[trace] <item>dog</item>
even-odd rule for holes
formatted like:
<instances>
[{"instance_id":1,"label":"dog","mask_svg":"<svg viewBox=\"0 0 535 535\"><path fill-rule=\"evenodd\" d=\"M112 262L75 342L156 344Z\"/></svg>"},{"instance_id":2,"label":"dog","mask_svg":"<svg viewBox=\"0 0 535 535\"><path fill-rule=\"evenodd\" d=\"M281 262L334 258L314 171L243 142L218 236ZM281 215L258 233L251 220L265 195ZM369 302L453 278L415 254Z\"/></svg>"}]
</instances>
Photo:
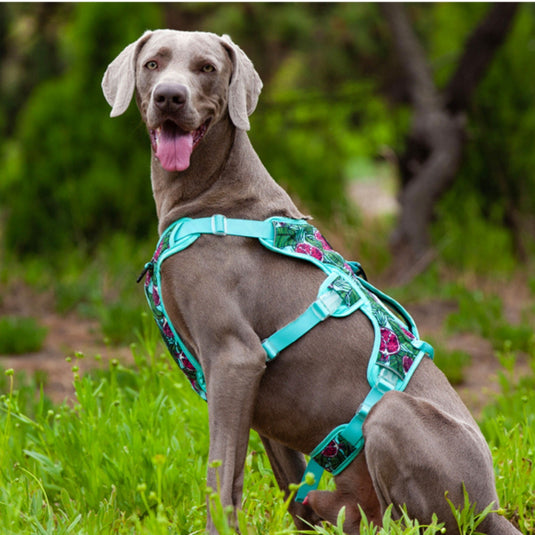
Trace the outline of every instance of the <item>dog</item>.
<instances>
[{"instance_id":1,"label":"dog","mask_svg":"<svg viewBox=\"0 0 535 535\"><path fill-rule=\"evenodd\" d=\"M311 264L273 253L254 238L203 234L190 246L165 260L161 267L161 291L171 324L204 373L210 437L209 462L219 460L220 496L223 506L240 507L247 447L250 427L259 433L279 487L288 495L290 483L299 483L306 469L304 454L309 454L334 428L350 421L370 389L366 374L375 336L370 320L361 312L321 322L268 363L262 341L292 321L315 300L326 274ZM249 117L255 109L263 85L248 56L228 37L205 32L148 31L128 46L109 64L101 84L113 118L125 112L134 96L151 141L151 179L160 235L173 223L184 218L206 218L219 214L232 218L263 221L276 216L298 221L307 219L264 167L248 139ZM480 512L492 502L498 510L491 453L474 419L444 376L427 357L419 365L404 391L388 391L373 407L363 423L364 449L336 478L336 491L311 491L303 503L292 502L289 509L298 530L326 521L335 523L341 507L346 507L344 531L358 534L362 512L379 527L386 507L393 503L393 516L399 518L404 505L410 517L429 524L434 513L451 534L459 530L445 496L457 507L463 504L463 485ZM521 533L503 517L492 512L478 528L489 535ZM207 470L207 485L216 489L216 468ZM207 530L212 534L217 532L208 513Z\"/></svg>"}]
</instances>

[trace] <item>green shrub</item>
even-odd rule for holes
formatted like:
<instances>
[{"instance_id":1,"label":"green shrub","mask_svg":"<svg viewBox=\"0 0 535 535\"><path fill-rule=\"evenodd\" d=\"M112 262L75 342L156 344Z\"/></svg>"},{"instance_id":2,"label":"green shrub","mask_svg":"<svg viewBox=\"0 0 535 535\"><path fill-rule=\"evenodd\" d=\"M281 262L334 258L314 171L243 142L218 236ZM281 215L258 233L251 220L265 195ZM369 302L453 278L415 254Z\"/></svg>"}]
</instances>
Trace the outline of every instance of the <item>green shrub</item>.
<instances>
[{"instance_id":1,"label":"green shrub","mask_svg":"<svg viewBox=\"0 0 535 535\"><path fill-rule=\"evenodd\" d=\"M501 299L496 295L488 295L481 291L469 291L465 289L458 292L458 310L449 315L446 321L447 327L452 331L476 333L489 340L495 349L502 349L505 343L511 344L513 350L529 350L533 336L533 330L528 317L525 323L518 325L511 325L504 317L503 305Z\"/></svg>"},{"instance_id":2,"label":"green shrub","mask_svg":"<svg viewBox=\"0 0 535 535\"><path fill-rule=\"evenodd\" d=\"M456 385L461 384L465 379L465 369L471 362L471 356L467 352L460 350L456 350L448 351L443 349L437 352L435 347L436 355L435 362L447 377L451 384Z\"/></svg>"},{"instance_id":3,"label":"green shrub","mask_svg":"<svg viewBox=\"0 0 535 535\"><path fill-rule=\"evenodd\" d=\"M151 199L149 141L134 104L122 119L112 120L108 117L110 109L102 94L100 80L108 63L130 42L136 39L148 27L161 26L161 11L157 6L143 3L134 9L118 4L79 4L74 6L72 20L59 30L61 58L67 67L64 74L41 83L29 96L18 118L16 131L0 156L3 174L0 196L6 216L5 237L7 248L19 253L37 253L74 249L90 249L109 233L118 229L136 236L146 236L155 228L149 224L155 217L155 208Z\"/></svg>"},{"instance_id":4,"label":"green shrub","mask_svg":"<svg viewBox=\"0 0 535 535\"><path fill-rule=\"evenodd\" d=\"M42 347L48 331L46 327L40 326L34 318L29 317L5 316L0 319L0 354L18 354L29 353L39 351Z\"/></svg>"},{"instance_id":5,"label":"green shrub","mask_svg":"<svg viewBox=\"0 0 535 535\"><path fill-rule=\"evenodd\" d=\"M458 193L455 189L444 197L437 210L437 220L433 229L434 240L441 254L441 261L454 268L467 273L486 276L503 276L511 274L518 263L514 255L512 236L501 220L503 216L502 208L497 204L484 216L480 199L474 194L469 195L463 194L459 197Z\"/></svg>"}]
</instances>

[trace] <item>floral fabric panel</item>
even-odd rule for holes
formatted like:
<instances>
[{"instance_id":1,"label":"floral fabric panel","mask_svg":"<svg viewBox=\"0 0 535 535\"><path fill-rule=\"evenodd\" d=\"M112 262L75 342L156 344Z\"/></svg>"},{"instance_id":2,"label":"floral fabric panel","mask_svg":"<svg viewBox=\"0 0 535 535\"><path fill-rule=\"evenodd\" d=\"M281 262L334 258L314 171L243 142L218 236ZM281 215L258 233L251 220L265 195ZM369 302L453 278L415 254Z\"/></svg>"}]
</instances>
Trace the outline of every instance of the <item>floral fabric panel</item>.
<instances>
[{"instance_id":1,"label":"floral fabric panel","mask_svg":"<svg viewBox=\"0 0 535 535\"><path fill-rule=\"evenodd\" d=\"M329 440L326 446L322 448L319 452L316 452L317 448L311 453L311 458L315 460L322 468L336 475L344 469L354 458L360 451L363 445L363 440L355 446L346 440L341 433L346 426L344 425L333 431L326 440Z\"/></svg>"},{"instance_id":2,"label":"floral fabric panel","mask_svg":"<svg viewBox=\"0 0 535 535\"><path fill-rule=\"evenodd\" d=\"M375 295L370 293L370 301L372 308L372 312L378 323L380 328L380 342L379 353L377 357L376 364L383 367L387 367L398 375L400 379L404 379L420 350L412 344L416 337L405 328L400 320L391 312L385 308Z\"/></svg>"},{"instance_id":3,"label":"floral fabric panel","mask_svg":"<svg viewBox=\"0 0 535 535\"><path fill-rule=\"evenodd\" d=\"M402 380L410 369L419 351L412 343L415 337L406 327L404 323L388 308L381 301L372 291L363 286L356 272L344 259L341 255L333 250L317 229L310 224L279 222L275 221L275 231L274 246L285 254L315 261L342 271L351 276L352 283L341 277L336 280L328 287L339 294L348 309L361 298L354 286L359 287L367 298L370 310L378 325L376 335L381 337L377 356L372 355L371 358L376 358L376 364L391 370ZM336 475L359 453L363 445L363 440L354 445L343 438L342 433L346 426L344 425L333 431L311 454L312 458L323 468Z\"/></svg>"},{"instance_id":4,"label":"floral fabric panel","mask_svg":"<svg viewBox=\"0 0 535 535\"><path fill-rule=\"evenodd\" d=\"M358 301L359 295L354 286L362 287L360 280L351 267L340 254L334 251L318 230L310 224L300 222L292 223L275 221L275 231L274 246L286 254L293 256L311 257L320 263L340 269L351 276L353 280L353 285L341 277L330 286L342 297L344 304L349 308ZM379 324L381 340L379 352L377 356L377 364L384 367L388 367L403 379L410 368L418 351L413 345L414 335L404 327L402 321L383 305L380 301L371 291L364 289L369 301L373 315Z\"/></svg>"},{"instance_id":5,"label":"floral fabric panel","mask_svg":"<svg viewBox=\"0 0 535 535\"><path fill-rule=\"evenodd\" d=\"M351 267L339 253L333 250L327 241L316 228L309 224L301 222L291 223L274 220L275 230L274 247L291 256L300 256L308 260L313 259L323 264L333 266L343 270L348 274L353 275L353 271Z\"/></svg>"},{"instance_id":6,"label":"floral fabric panel","mask_svg":"<svg viewBox=\"0 0 535 535\"><path fill-rule=\"evenodd\" d=\"M158 285L159 277L156 275L159 270L158 258L169 248L169 243L171 232L166 232L162 237L155 252L151 262L151 268L147 272L144 285L145 293L154 318L159 328L162 338L168 349L171 355L182 371L186 376L194 390L204 399L206 399L205 385L204 376L201 370L196 368L191 355L186 354L180 339L170 323L166 314Z\"/></svg>"}]
</instances>

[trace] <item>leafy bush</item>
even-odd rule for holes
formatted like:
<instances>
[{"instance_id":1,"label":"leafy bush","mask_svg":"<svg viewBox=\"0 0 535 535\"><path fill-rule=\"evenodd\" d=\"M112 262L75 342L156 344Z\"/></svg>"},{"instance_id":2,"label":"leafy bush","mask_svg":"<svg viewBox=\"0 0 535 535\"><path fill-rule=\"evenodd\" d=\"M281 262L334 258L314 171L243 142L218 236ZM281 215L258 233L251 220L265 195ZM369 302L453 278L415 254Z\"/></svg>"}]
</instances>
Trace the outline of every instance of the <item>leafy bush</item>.
<instances>
[{"instance_id":1,"label":"leafy bush","mask_svg":"<svg viewBox=\"0 0 535 535\"><path fill-rule=\"evenodd\" d=\"M19 354L35 352L41 349L48 331L46 327L40 326L34 318L11 316L0 317L0 354Z\"/></svg>"},{"instance_id":2,"label":"leafy bush","mask_svg":"<svg viewBox=\"0 0 535 535\"><path fill-rule=\"evenodd\" d=\"M119 229L137 236L145 236L155 231L154 214L149 177L148 140L134 105L120 122L109 119L109 108L100 90L100 81L107 65L124 46L138 37L148 26L160 26L160 11L155 5L141 4L134 9L118 4L79 4L75 7L72 25L68 23L62 32L62 58L68 66L66 72L39 85L29 97L19 118L14 139L5 147L3 155L3 184L0 188L3 208L7 213L5 236L8 247L20 253L32 253L91 247L110 232Z\"/></svg>"},{"instance_id":3,"label":"leafy bush","mask_svg":"<svg viewBox=\"0 0 535 535\"><path fill-rule=\"evenodd\" d=\"M272 88L267 89L252 120L251 138L255 147L271 174L281 183L317 217L325 219L332 217L348 218L355 224L356 217L348 211L351 207L347 197L348 162L357 160L369 162L376 158L383 147L392 143L394 138L393 126L386 121L390 113L383 100L377 96L374 86L370 82L347 83L333 89L329 95L324 92L308 88L281 88L275 79ZM294 70L303 69L306 65L294 57L286 61ZM279 75L283 76L287 65L282 64Z\"/></svg>"},{"instance_id":4,"label":"leafy bush","mask_svg":"<svg viewBox=\"0 0 535 535\"><path fill-rule=\"evenodd\" d=\"M517 261L514 255L514 248L511 234L502 222L503 212L502 208L498 205L484 214L481 204L481 200L474 194L457 197L458 193L454 189L440 204L437 211L437 221L433 229L434 239L441 254L441 259L454 268L477 275L492 276L501 276L509 274L517 267Z\"/></svg>"}]
</instances>

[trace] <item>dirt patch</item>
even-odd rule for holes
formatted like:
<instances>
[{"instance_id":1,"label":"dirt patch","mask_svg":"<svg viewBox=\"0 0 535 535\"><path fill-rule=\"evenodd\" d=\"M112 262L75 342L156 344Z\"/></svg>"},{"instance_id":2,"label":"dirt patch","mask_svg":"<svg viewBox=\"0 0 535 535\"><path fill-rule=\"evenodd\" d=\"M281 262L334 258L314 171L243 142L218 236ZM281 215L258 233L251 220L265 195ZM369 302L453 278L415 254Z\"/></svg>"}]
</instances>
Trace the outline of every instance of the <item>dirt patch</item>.
<instances>
[{"instance_id":1,"label":"dirt patch","mask_svg":"<svg viewBox=\"0 0 535 535\"><path fill-rule=\"evenodd\" d=\"M121 347L117 348L106 346L98 332L98 325L94 322L80 319L73 315L63 317L49 312L43 317L38 318L39 323L48 328L48 334L42 349L38 352L19 355L0 355L0 367L7 369L12 368L16 371L23 371L27 374L38 374L39 379L44 385L44 392L54 401L59 403L66 399L74 399L73 374L72 368L76 365L80 368L80 373L84 373L90 369L100 366L106 366L109 361L115 358L126 365L133 363L133 359L129 348ZM85 356L81 359L76 359L75 354L79 352ZM70 358L71 362L66 359Z\"/></svg>"},{"instance_id":2,"label":"dirt patch","mask_svg":"<svg viewBox=\"0 0 535 535\"><path fill-rule=\"evenodd\" d=\"M470 363L463 371L463 382L455 387L464 402L476 417L480 415L483 408L493 400L500 392L499 374L504 372L503 368L500 363L490 342L482 337L472 333L458 333L449 337L444 340L444 325L448 315L456 309L456 305L452 302L433 301L426 303L420 303L409 308L410 312L418 326L419 332L423 340L427 337L443 340L444 347L450 351L459 350L468 353L472 359ZM516 363L514 376L515 380L532 372L526 358L519 357ZM434 357L440 360L440 353Z\"/></svg>"},{"instance_id":3,"label":"dirt patch","mask_svg":"<svg viewBox=\"0 0 535 535\"><path fill-rule=\"evenodd\" d=\"M52 400L58 403L74 397L73 377L72 366L79 366L81 374L97 366L106 366L109 360L116 358L125 364L133 363L133 359L129 348L122 347L118 348L107 346L104 342L97 322L81 318L75 314L60 315L53 312L53 298L50 292L37 293L20 282L16 282L3 289L2 294L3 298L0 307L0 316L9 315L35 318L39 324L47 328L48 332L42 348L39 352L16 355L0 355L0 367L4 369L12 368L17 372L21 371L28 375L37 374L44 385L44 391ZM76 352L82 353L86 358L74 359ZM67 362L68 356L73 361Z\"/></svg>"}]
</instances>

